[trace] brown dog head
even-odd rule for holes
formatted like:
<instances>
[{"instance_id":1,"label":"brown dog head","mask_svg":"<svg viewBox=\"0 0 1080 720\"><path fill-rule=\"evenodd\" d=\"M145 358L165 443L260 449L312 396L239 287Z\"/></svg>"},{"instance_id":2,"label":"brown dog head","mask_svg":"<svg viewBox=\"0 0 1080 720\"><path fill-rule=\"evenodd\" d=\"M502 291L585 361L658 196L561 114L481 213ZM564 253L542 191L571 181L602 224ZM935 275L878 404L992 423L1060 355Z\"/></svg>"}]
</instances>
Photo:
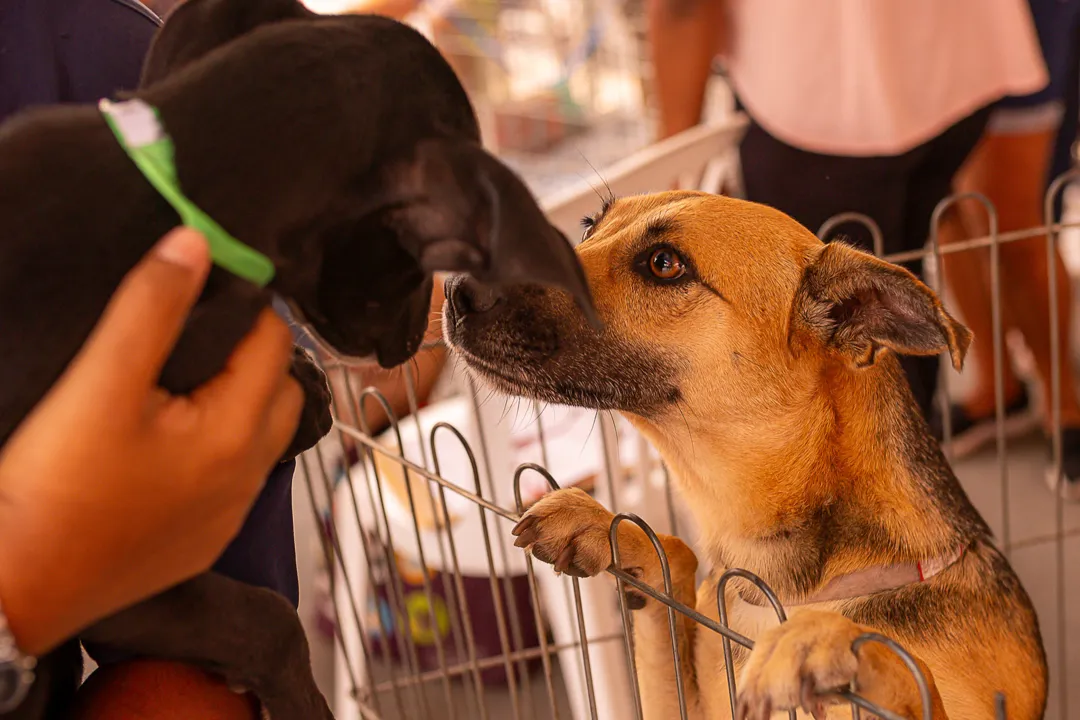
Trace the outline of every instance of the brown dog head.
<instances>
[{"instance_id":1,"label":"brown dog head","mask_svg":"<svg viewBox=\"0 0 1080 720\"><path fill-rule=\"evenodd\" d=\"M653 426L734 424L750 431L791 413L830 375L876 375L898 376L894 353L928 355L948 350L959 368L972 335L945 312L935 294L908 272L843 244L823 245L814 235L782 213L760 205L700 193L676 192L614 200L585 222L585 234L578 250L604 328L591 328L566 295L530 285L497 292L458 277L448 282L444 326L448 341L478 373L501 390L553 402L624 411Z\"/></svg>"}]
</instances>

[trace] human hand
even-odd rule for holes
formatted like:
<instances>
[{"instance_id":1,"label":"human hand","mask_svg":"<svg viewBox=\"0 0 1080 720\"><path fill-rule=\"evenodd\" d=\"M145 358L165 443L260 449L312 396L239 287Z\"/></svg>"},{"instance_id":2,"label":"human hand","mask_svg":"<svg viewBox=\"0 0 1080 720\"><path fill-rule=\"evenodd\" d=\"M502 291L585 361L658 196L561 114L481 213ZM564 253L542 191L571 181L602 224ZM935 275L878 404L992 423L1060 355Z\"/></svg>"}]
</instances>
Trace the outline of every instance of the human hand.
<instances>
[{"instance_id":1,"label":"human hand","mask_svg":"<svg viewBox=\"0 0 1080 720\"><path fill-rule=\"evenodd\" d=\"M155 384L205 280L211 262L205 240L189 229L170 232L124 280L89 339L56 384L0 450L0 604L24 653L40 654L87 625L209 568L240 528L267 475L295 433L304 396L288 373L293 344L288 327L267 308L234 352L224 371L187 397L171 396Z\"/></svg>"}]
</instances>

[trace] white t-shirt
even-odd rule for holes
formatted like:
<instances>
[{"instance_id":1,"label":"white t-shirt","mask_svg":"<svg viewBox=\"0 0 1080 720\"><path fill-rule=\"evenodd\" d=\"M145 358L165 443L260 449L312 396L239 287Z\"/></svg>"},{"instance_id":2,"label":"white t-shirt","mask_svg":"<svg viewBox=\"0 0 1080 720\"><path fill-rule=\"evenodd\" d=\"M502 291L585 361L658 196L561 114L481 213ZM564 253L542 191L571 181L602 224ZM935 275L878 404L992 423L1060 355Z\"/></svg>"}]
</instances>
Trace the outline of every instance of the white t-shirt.
<instances>
[{"instance_id":1,"label":"white t-shirt","mask_svg":"<svg viewBox=\"0 0 1080 720\"><path fill-rule=\"evenodd\" d=\"M927 141L976 110L1006 95L1026 95L1045 87L1048 78L1027 0L727 0L729 29L728 66L732 82L747 110L766 131L790 145L818 153L858 156L899 154Z\"/></svg>"}]
</instances>

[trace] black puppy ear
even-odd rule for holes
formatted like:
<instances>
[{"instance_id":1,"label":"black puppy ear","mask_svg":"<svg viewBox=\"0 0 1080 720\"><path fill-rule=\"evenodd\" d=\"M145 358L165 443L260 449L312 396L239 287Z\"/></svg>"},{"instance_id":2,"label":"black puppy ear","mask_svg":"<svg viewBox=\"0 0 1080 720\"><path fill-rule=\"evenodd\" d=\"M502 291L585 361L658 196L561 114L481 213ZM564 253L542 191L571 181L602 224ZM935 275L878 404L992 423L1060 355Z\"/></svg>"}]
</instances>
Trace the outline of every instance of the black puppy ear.
<instances>
[{"instance_id":1,"label":"black puppy ear","mask_svg":"<svg viewBox=\"0 0 1080 720\"><path fill-rule=\"evenodd\" d=\"M807 328L826 345L856 367L866 367L876 362L883 348L906 355L934 355L948 349L954 368L961 369L973 334L946 312L937 296L909 271L839 242L825 245L805 271L794 304L795 323Z\"/></svg>"},{"instance_id":2,"label":"black puppy ear","mask_svg":"<svg viewBox=\"0 0 1080 720\"><path fill-rule=\"evenodd\" d=\"M205 55L212 50L262 25L285 20L317 16L296 0L186 0L172 11L152 43L143 68L139 86L145 88Z\"/></svg>"},{"instance_id":3,"label":"black puppy ear","mask_svg":"<svg viewBox=\"0 0 1080 720\"><path fill-rule=\"evenodd\" d=\"M561 288L570 294L592 323L599 322L585 276L568 239L550 223L524 183L506 166L474 142L434 139L420 142L411 157L390 167L384 184L397 206L393 222L402 242L426 272L466 272L484 284L497 285L532 283Z\"/></svg>"}]
</instances>

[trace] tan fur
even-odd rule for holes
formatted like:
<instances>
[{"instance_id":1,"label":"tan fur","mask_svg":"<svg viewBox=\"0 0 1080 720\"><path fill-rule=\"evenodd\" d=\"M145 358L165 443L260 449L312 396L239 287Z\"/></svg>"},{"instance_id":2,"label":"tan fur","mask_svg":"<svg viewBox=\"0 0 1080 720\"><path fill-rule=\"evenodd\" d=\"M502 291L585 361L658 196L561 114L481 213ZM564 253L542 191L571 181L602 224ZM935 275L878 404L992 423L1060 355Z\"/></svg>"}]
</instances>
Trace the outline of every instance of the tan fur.
<instances>
[{"instance_id":1,"label":"tan fur","mask_svg":"<svg viewBox=\"0 0 1080 720\"><path fill-rule=\"evenodd\" d=\"M958 367L972 337L946 313L933 293L905 271L844 246L826 246L790 218L763 206L698 193L666 193L617 200L577 250L606 329L597 343L621 342L670 361L681 396L670 408L624 413L661 451L702 533L701 546L715 573L694 595L695 554L677 538L661 538L671 560L675 598L716 619L716 575L726 566L748 568L763 578L785 602L796 603L809 592L791 573L806 551L784 532L813 534L816 518L843 499L838 531L854 518L870 518L885 541L833 543L826 536L811 547L824 558L816 589L838 576L866 567L938 558L958 541L953 512L980 521L963 496L941 499L936 477L951 473L925 439L926 429L901 381L895 352L926 354L948 351ZM917 657L934 686L935 717L992 719L994 692L1006 693L1011 720L1036 719L1045 703L1045 668L1033 612L1021 589L1002 599L1014 576L988 543L980 538L960 562L929 582L929 599L904 600L921 613L945 612L924 627L864 626L849 618L874 611L862 599L793 607L787 624L778 627L771 613L741 599L754 597L748 583L734 581L727 592L732 628L756 640L755 651L737 653L741 712L759 719L786 708L829 704L828 717L850 717L850 710L825 696L828 689L856 683L860 693L911 719L922 715L915 684L898 659L879 645L865 645L857 658L850 650L852 639L869 629L895 638ZM581 491L564 489L533 505L515 532L537 557L580 574L594 575L612 564L607 538L612 514ZM666 609L652 600L635 615L636 658L646 719L679 717ZM691 717L711 720L731 716L719 636L679 616L679 647ZM630 261L658 225L667 228L661 239L690 258L702 283L676 291L651 287L632 271ZM621 566L661 590L660 567L653 548L640 530L624 522L620 529ZM560 321L575 311L566 298L547 292L541 309ZM918 317L902 328L866 309L880 304ZM909 463L929 452L928 481ZM1008 577L987 580L986 567L998 563ZM858 311L849 318L843 304L855 298ZM466 358L483 354L470 346Z\"/></svg>"}]
</instances>

